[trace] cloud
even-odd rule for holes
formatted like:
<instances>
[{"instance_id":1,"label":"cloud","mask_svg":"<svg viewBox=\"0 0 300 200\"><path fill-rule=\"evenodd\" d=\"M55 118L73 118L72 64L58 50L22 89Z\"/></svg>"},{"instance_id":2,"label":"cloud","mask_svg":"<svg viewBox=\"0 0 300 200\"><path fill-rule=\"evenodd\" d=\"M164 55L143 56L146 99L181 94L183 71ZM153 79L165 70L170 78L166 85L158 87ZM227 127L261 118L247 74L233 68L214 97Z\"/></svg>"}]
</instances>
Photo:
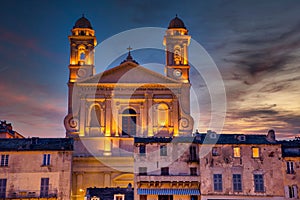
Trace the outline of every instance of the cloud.
<instances>
[{"instance_id":1,"label":"cloud","mask_svg":"<svg viewBox=\"0 0 300 200\"><path fill-rule=\"evenodd\" d=\"M253 108L237 109L231 109L231 111L227 113L228 119L227 117L226 123L224 127L224 132L231 132L236 129L237 131L241 131L244 133L265 133L269 129L274 129L280 134L278 135L280 138L284 138L288 135L294 137L299 133L300 127L300 114L296 112L291 111L278 108L276 104L272 105L259 106Z\"/></svg>"},{"instance_id":2,"label":"cloud","mask_svg":"<svg viewBox=\"0 0 300 200\"><path fill-rule=\"evenodd\" d=\"M36 85L33 83L20 80L19 83L22 87L9 82L3 82L3 80L0 80L0 86L1 100L0 104L1 110L0 115L0 119L3 120L11 121L15 130L26 136L30 136L51 137L58 136L58 133L61 133L61 137L64 137L63 119L66 113L66 103L63 98L53 95L49 96L49 90L48 86Z\"/></svg>"}]
</instances>

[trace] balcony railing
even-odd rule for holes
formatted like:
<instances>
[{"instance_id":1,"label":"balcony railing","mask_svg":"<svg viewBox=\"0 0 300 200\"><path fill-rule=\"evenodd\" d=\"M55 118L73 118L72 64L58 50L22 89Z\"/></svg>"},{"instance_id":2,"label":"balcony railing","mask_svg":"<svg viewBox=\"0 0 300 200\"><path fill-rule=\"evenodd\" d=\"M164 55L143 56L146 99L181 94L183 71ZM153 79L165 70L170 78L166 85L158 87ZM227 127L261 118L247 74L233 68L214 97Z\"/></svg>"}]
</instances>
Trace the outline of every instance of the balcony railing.
<instances>
[{"instance_id":1,"label":"balcony railing","mask_svg":"<svg viewBox=\"0 0 300 200\"><path fill-rule=\"evenodd\" d=\"M57 197L57 190L53 190L43 191L42 192L39 190L15 190L10 192L9 192L5 199L16 199L33 198L52 198L56 199Z\"/></svg>"},{"instance_id":2,"label":"balcony railing","mask_svg":"<svg viewBox=\"0 0 300 200\"><path fill-rule=\"evenodd\" d=\"M168 175L164 176L160 175L138 175L136 181L139 182L151 182L155 181L162 182L181 182L179 181L187 182L191 182L200 181L200 179L198 175L194 176L188 175Z\"/></svg>"}]
</instances>

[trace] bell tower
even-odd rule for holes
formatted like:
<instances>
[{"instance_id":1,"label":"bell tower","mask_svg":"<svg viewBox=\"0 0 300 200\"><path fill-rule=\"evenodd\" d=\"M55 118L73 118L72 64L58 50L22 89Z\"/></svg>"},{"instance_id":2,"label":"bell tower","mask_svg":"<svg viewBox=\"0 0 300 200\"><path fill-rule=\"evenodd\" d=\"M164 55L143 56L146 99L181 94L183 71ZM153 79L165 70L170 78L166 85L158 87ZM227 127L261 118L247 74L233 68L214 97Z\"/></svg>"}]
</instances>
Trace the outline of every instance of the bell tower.
<instances>
[{"instance_id":1,"label":"bell tower","mask_svg":"<svg viewBox=\"0 0 300 200\"><path fill-rule=\"evenodd\" d=\"M188 63L188 47L190 43L190 36L188 35L188 31L185 26L182 20L176 16L176 17L170 21L168 28L164 37L163 43L166 47L166 63L165 72L168 77L178 80L184 83L189 83L189 71L190 67Z\"/></svg>"},{"instance_id":2,"label":"bell tower","mask_svg":"<svg viewBox=\"0 0 300 200\"><path fill-rule=\"evenodd\" d=\"M97 43L95 35L95 31L92 28L91 24L87 18L85 18L83 14L81 18L76 21L75 25L72 30L72 35L68 36L70 43L70 61L69 68L70 72L69 83L73 83L81 79L95 75L94 58L94 49Z\"/></svg>"},{"instance_id":3,"label":"bell tower","mask_svg":"<svg viewBox=\"0 0 300 200\"><path fill-rule=\"evenodd\" d=\"M70 52L69 75L69 79L68 83L69 91L69 97L68 107L69 105L68 113L70 114L72 111L72 94L75 81L76 82L91 76L95 75L94 56L94 49L97 43L96 37L95 36L95 32L92 27L90 22L84 15L77 20L71 32L72 34L68 36L70 44Z\"/></svg>"}]
</instances>

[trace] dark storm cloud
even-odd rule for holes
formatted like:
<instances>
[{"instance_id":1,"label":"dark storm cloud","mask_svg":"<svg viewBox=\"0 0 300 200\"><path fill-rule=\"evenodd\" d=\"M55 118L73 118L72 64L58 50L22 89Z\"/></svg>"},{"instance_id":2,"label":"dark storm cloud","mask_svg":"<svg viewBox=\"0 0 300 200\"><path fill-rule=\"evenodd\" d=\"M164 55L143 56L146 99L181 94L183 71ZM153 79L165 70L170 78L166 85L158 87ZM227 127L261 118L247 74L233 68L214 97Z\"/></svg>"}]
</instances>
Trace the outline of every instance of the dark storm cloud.
<instances>
[{"instance_id":1,"label":"dark storm cloud","mask_svg":"<svg viewBox=\"0 0 300 200\"><path fill-rule=\"evenodd\" d=\"M240 110L236 109L237 110L232 110L228 114L228 116L232 119L239 120L237 119L242 119L247 122L251 122L255 124L257 123L264 124L267 126L271 123L273 128L278 128L278 130L288 132L294 132L295 129L300 129L300 114L287 110L283 110L277 109L277 105L276 104L268 106L257 108ZM282 123L286 124L283 127Z\"/></svg>"},{"instance_id":2,"label":"dark storm cloud","mask_svg":"<svg viewBox=\"0 0 300 200\"><path fill-rule=\"evenodd\" d=\"M242 68L252 76L255 76L262 73L273 72L273 71L282 70L286 64L291 63L296 58L293 54L296 50L300 48L300 25L298 24L294 27L293 27L280 35L272 38L273 39L263 38L250 38L239 40L236 45L244 48L230 52L230 55L236 57L236 59L230 59L228 58L224 61L230 62L240 68ZM248 82L250 81L245 81L245 84L252 84Z\"/></svg>"},{"instance_id":3,"label":"dark storm cloud","mask_svg":"<svg viewBox=\"0 0 300 200\"><path fill-rule=\"evenodd\" d=\"M278 115L279 113L280 112L270 109L255 109L251 110L248 110L237 112L237 116L235 117L242 118L249 118L251 119L252 117L269 118L273 118L273 117Z\"/></svg>"}]
</instances>

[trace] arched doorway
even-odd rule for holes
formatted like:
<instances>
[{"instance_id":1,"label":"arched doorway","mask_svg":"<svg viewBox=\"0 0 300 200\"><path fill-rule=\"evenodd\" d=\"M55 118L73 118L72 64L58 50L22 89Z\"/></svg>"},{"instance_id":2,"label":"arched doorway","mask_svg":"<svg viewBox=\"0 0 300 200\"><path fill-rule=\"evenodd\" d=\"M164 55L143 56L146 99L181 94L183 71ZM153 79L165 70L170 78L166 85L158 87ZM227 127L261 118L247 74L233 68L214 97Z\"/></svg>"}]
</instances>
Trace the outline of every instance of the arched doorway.
<instances>
[{"instance_id":1,"label":"arched doorway","mask_svg":"<svg viewBox=\"0 0 300 200\"><path fill-rule=\"evenodd\" d=\"M136 118L137 114L136 114L135 110L131 109L127 109L123 111L122 116L122 136L135 136L136 134Z\"/></svg>"}]
</instances>

